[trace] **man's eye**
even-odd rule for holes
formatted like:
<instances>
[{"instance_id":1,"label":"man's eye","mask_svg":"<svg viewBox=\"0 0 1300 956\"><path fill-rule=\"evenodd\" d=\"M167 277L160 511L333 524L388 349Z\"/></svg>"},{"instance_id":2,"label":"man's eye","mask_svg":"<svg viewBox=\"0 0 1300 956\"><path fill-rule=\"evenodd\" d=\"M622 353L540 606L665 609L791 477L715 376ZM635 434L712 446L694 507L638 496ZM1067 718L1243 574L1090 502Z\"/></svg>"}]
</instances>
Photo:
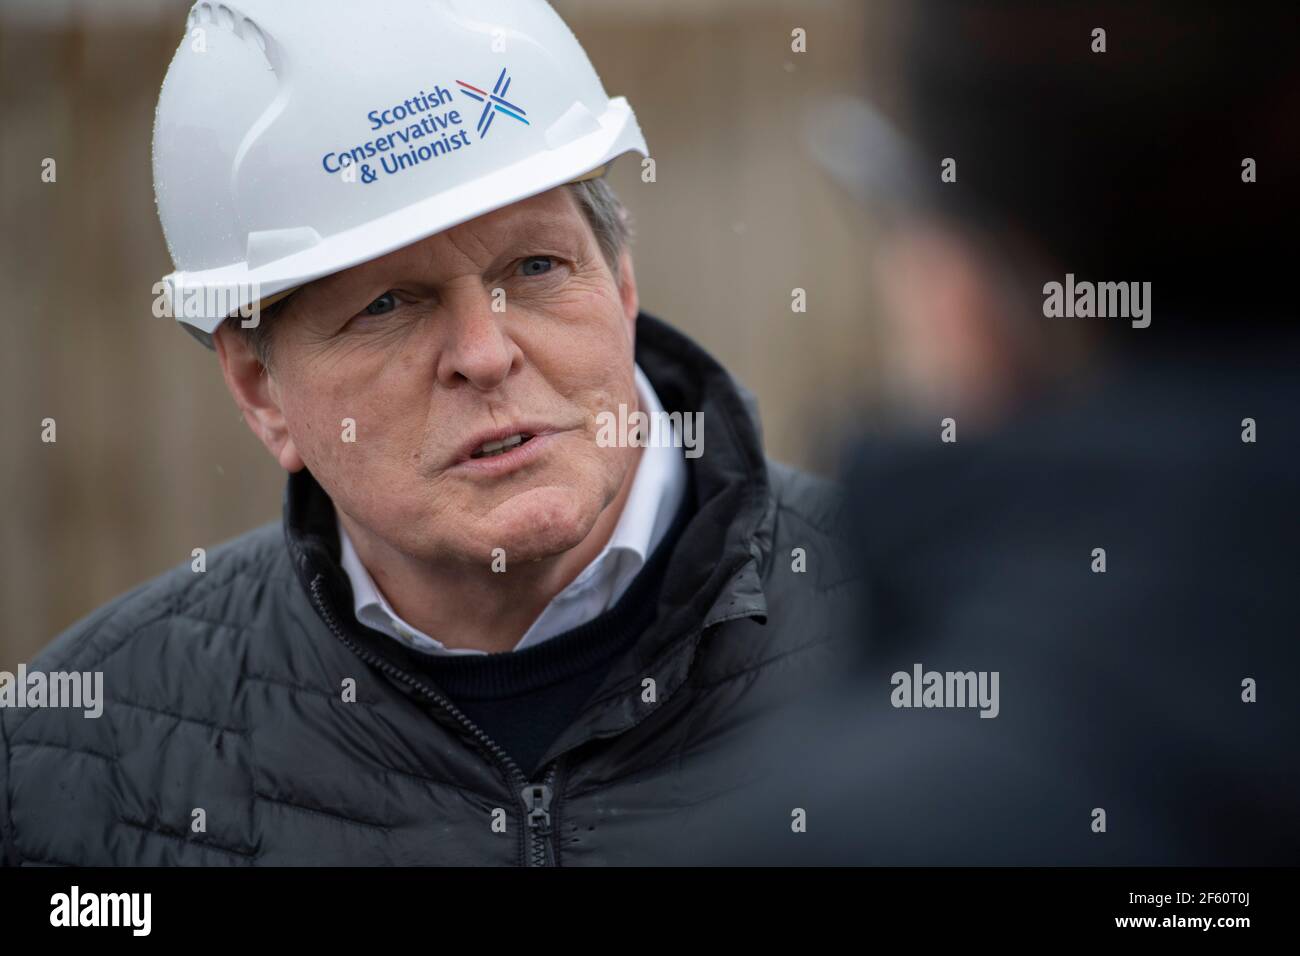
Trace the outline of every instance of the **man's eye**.
<instances>
[{"instance_id":1,"label":"man's eye","mask_svg":"<svg viewBox=\"0 0 1300 956\"><path fill-rule=\"evenodd\" d=\"M526 259L522 262L520 268L523 275L530 276L534 276L543 274L551 270L554 264L554 260L548 256L534 256Z\"/></svg>"},{"instance_id":2,"label":"man's eye","mask_svg":"<svg viewBox=\"0 0 1300 956\"><path fill-rule=\"evenodd\" d=\"M394 293L390 291L385 293L369 304L363 312L368 315L379 315L392 311L397 306L397 301Z\"/></svg>"}]
</instances>

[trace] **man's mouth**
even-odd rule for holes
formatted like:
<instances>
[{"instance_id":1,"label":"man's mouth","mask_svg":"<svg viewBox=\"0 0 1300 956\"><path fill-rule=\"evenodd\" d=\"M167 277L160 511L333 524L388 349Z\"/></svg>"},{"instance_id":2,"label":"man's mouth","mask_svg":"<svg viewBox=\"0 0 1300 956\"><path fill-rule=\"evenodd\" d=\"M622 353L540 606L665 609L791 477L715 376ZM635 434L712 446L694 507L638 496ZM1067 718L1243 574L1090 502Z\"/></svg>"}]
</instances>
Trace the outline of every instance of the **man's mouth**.
<instances>
[{"instance_id":1,"label":"man's mouth","mask_svg":"<svg viewBox=\"0 0 1300 956\"><path fill-rule=\"evenodd\" d=\"M471 453L471 459L480 459L493 457L504 454L530 441L534 436L529 433L517 433L499 440L487 441L480 445L476 450Z\"/></svg>"}]
</instances>

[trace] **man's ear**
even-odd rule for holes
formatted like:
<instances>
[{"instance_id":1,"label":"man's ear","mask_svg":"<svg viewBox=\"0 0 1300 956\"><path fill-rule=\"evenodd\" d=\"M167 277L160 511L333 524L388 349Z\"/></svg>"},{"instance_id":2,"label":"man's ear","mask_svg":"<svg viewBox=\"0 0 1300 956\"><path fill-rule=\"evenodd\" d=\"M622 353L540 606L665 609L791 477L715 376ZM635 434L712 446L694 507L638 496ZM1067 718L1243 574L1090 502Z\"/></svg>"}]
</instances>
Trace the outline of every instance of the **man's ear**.
<instances>
[{"instance_id":1,"label":"man's ear","mask_svg":"<svg viewBox=\"0 0 1300 956\"><path fill-rule=\"evenodd\" d=\"M289 433L281 407L277 386L270 373L258 359L247 339L231 326L229 321L222 324L214 334L214 342L225 382L249 427L287 472L297 472L305 465Z\"/></svg>"},{"instance_id":2,"label":"man's ear","mask_svg":"<svg viewBox=\"0 0 1300 956\"><path fill-rule=\"evenodd\" d=\"M619 283L619 292L626 319L629 325L630 340L635 341L635 325L637 316L639 312L639 301L632 259L629 249L625 248L620 254Z\"/></svg>"}]
</instances>

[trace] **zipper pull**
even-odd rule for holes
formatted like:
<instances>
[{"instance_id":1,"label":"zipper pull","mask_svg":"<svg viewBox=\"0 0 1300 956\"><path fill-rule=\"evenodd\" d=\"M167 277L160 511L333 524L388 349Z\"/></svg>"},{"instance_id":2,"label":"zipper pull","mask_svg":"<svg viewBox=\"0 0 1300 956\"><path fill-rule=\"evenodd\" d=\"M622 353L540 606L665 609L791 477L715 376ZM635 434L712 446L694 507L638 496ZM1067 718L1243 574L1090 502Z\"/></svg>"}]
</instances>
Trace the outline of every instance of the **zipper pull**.
<instances>
[{"instance_id":1,"label":"zipper pull","mask_svg":"<svg viewBox=\"0 0 1300 956\"><path fill-rule=\"evenodd\" d=\"M536 829L540 826L545 829L549 829L550 823L549 809L552 797L552 788L545 784L530 784L523 789L521 793L525 808L528 812L527 817L529 828Z\"/></svg>"}]
</instances>

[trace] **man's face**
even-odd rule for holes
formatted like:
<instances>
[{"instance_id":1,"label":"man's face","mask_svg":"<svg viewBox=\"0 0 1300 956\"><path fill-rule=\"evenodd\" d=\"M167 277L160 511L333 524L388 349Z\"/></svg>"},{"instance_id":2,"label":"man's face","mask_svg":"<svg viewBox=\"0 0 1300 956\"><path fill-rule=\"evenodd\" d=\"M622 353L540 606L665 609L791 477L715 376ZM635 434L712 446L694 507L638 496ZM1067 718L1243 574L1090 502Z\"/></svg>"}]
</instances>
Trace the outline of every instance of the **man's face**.
<instances>
[{"instance_id":1,"label":"man's face","mask_svg":"<svg viewBox=\"0 0 1300 956\"><path fill-rule=\"evenodd\" d=\"M488 564L495 548L504 548L509 561L526 561L558 554L580 543L621 488L635 462L635 449L597 447L597 413L636 405L633 355L636 297L629 261L617 283L574 197L562 186L301 288L276 320L270 391L283 416L288 441L275 451L287 469L304 463L347 517L389 546L417 559ZM346 418L355 421L355 442L343 441ZM504 440L508 449L495 455L483 445Z\"/></svg>"}]
</instances>

